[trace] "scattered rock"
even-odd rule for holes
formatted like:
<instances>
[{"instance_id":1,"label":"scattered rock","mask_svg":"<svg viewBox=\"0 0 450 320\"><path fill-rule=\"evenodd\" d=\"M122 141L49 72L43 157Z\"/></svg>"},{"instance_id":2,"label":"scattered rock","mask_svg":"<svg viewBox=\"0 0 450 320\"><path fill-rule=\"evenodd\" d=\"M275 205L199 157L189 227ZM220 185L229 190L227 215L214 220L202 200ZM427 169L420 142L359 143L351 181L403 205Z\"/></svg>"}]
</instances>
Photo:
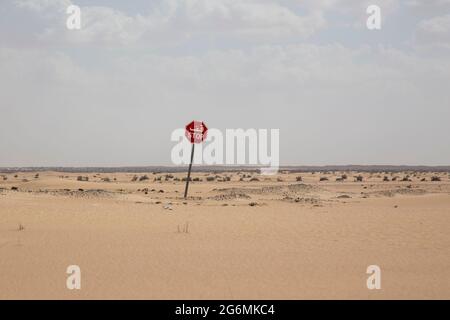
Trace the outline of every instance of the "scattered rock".
<instances>
[{"instance_id":1,"label":"scattered rock","mask_svg":"<svg viewBox=\"0 0 450 320\"><path fill-rule=\"evenodd\" d=\"M211 197L209 198L211 199L219 201L223 200L240 199L250 199L250 196L242 192L238 192L231 190L233 191L231 191Z\"/></svg>"}]
</instances>

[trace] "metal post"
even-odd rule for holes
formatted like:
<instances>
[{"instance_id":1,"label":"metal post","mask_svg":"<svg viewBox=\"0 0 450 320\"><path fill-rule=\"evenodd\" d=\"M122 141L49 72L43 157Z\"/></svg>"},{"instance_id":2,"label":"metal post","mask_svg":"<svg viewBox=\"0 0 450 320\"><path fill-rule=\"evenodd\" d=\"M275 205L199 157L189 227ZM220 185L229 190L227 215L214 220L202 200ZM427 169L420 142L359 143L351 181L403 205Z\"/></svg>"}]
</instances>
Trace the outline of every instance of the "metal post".
<instances>
[{"instance_id":1,"label":"metal post","mask_svg":"<svg viewBox=\"0 0 450 320\"><path fill-rule=\"evenodd\" d=\"M189 183L190 179L192 164L193 163L194 151L195 143L192 143L191 156L190 163L188 171L188 174L186 182L184 197L186 199L187 196Z\"/></svg>"}]
</instances>

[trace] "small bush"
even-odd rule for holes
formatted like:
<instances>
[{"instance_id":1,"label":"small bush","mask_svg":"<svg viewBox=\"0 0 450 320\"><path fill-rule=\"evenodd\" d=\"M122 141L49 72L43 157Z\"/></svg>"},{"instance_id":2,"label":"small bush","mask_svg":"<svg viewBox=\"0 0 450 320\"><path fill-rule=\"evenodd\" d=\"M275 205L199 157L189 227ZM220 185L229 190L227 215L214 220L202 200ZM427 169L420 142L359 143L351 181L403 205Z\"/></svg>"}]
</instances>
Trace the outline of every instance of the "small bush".
<instances>
[{"instance_id":1,"label":"small bush","mask_svg":"<svg viewBox=\"0 0 450 320\"><path fill-rule=\"evenodd\" d=\"M330 180L326 177L320 177L320 180L318 181L327 181Z\"/></svg>"},{"instance_id":2,"label":"small bush","mask_svg":"<svg viewBox=\"0 0 450 320\"><path fill-rule=\"evenodd\" d=\"M431 181L436 182L441 181L441 178L437 176L433 176L431 179Z\"/></svg>"},{"instance_id":3,"label":"small bush","mask_svg":"<svg viewBox=\"0 0 450 320\"><path fill-rule=\"evenodd\" d=\"M206 181L209 181L210 182L215 180L215 177L209 176L210 177L206 177Z\"/></svg>"},{"instance_id":4,"label":"small bush","mask_svg":"<svg viewBox=\"0 0 450 320\"><path fill-rule=\"evenodd\" d=\"M357 175L359 176L355 176L355 181L358 182L362 182L363 180L363 176L361 175Z\"/></svg>"},{"instance_id":5,"label":"small bush","mask_svg":"<svg viewBox=\"0 0 450 320\"><path fill-rule=\"evenodd\" d=\"M387 182L390 181L388 176L384 176L383 181Z\"/></svg>"},{"instance_id":6,"label":"small bush","mask_svg":"<svg viewBox=\"0 0 450 320\"><path fill-rule=\"evenodd\" d=\"M88 177L78 176L77 179L77 181L87 181L90 179Z\"/></svg>"},{"instance_id":7,"label":"small bush","mask_svg":"<svg viewBox=\"0 0 450 320\"><path fill-rule=\"evenodd\" d=\"M301 182L302 181L302 177L301 176L297 176L296 179L297 182Z\"/></svg>"},{"instance_id":8,"label":"small bush","mask_svg":"<svg viewBox=\"0 0 450 320\"><path fill-rule=\"evenodd\" d=\"M138 180L138 176L136 175L135 174L131 180L133 182L137 181Z\"/></svg>"},{"instance_id":9,"label":"small bush","mask_svg":"<svg viewBox=\"0 0 450 320\"><path fill-rule=\"evenodd\" d=\"M150 178L146 175L144 175L140 177L139 180L140 181L150 180L148 179Z\"/></svg>"},{"instance_id":10,"label":"small bush","mask_svg":"<svg viewBox=\"0 0 450 320\"><path fill-rule=\"evenodd\" d=\"M253 182L254 181L260 181L258 178L254 177L253 177L249 180Z\"/></svg>"}]
</instances>

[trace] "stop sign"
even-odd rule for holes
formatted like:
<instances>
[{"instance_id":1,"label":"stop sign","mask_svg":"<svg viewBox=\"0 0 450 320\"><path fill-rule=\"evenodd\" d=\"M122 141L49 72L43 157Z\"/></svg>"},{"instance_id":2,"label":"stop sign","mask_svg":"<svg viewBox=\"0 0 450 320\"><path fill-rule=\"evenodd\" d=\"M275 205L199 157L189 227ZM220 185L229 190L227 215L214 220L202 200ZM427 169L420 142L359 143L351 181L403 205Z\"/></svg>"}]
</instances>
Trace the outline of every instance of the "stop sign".
<instances>
[{"instance_id":1,"label":"stop sign","mask_svg":"<svg viewBox=\"0 0 450 320\"><path fill-rule=\"evenodd\" d=\"M207 136L207 132L208 128L206 126L204 122L196 121L191 121L185 128L185 135L188 140L192 143L199 143L203 142L206 138Z\"/></svg>"}]
</instances>

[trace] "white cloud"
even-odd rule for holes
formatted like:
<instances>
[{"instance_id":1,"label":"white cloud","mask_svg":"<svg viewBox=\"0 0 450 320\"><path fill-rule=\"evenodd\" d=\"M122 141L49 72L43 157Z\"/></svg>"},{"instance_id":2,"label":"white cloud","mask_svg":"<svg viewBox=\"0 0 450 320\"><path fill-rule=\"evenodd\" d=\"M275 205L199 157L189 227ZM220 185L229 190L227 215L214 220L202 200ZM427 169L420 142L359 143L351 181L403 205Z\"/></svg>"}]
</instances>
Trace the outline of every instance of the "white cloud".
<instances>
[{"instance_id":1,"label":"white cloud","mask_svg":"<svg viewBox=\"0 0 450 320\"><path fill-rule=\"evenodd\" d=\"M299 44L286 46L260 46L245 50L213 50L198 55L166 56L144 53L114 56L101 54L84 63L64 53L42 50L23 52L13 49L0 49L0 86L5 89L0 93L3 124L0 130L1 136L10 135L9 139L0 141L0 148L4 151L1 159L5 165L29 159L35 164L94 164L106 165L145 164L148 158L154 163L169 163L170 147L168 140L171 130L192 118L203 118L213 127L281 128L282 163L320 163L320 159L328 163L431 163L450 161L447 145L449 109L445 102L450 100L447 84L450 77L450 61L423 58L394 49L361 47L353 50L336 44L324 45Z\"/></svg>"},{"instance_id":2,"label":"white cloud","mask_svg":"<svg viewBox=\"0 0 450 320\"><path fill-rule=\"evenodd\" d=\"M60 13L70 4L70 0L17 0L17 5L21 8L32 10L39 14L46 12L43 16L48 24L39 39L63 43L68 40L70 42L120 45L146 41L169 43L187 39L196 36L206 37L211 36L224 39L229 38L244 39L251 42L278 40L292 37L307 38L326 24L320 11L315 10L299 13L277 1L233 0L165 0L154 6L150 12L132 16L120 11L108 7L92 6L82 6L82 29L75 32L71 32L61 27L61 22L66 16Z\"/></svg>"},{"instance_id":3,"label":"white cloud","mask_svg":"<svg viewBox=\"0 0 450 320\"><path fill-rule=\"evenodd\" d=\"M406 0L405 4L408 6L415 7L423 7L427 6L428 7L433 7L446 5L450 4L450 0Z\"/></svg>"},{"instance_id":4,"label":"white cloud","mask_svg":"<svg viewBox=\"0 0 450 320\"><path fill-rule=\"evenodd\" d=\"M439 34L437 35L444 34L450 34L450 14L448 14L448 15L436 17L423 21L419 24L419 29L422 31L433 34Z\"/></svg>"},{"instance_id":5,"label":"white cloud","mask_svg":"<svg viewBox=\"0 0 450 320\"><path fill-rule=\"evenodd\" d=\"M448 125L450 92L447 88L450 77L450 60L448 55L439 57L418 54L413 48L408 52L399 43L366 45L363 40L349 41L349 46L340 45L341 34L330 33L320 45L307 37L324 28L324 17L334 14L359 15L364 23L366 14L362 2L338 0L308 1L281 0L276 2L247 1L164 1L147 12L133 15L113 8L89 6L82 7L83 30L71 32L65 28L65 1L20 1L18 9L34 16L40 23L20 17L20 26L15 28L13 19L6 19L2 35L14 34L0 44L0 112L3 121L0 134L9 138L0 140L0 165L136 165L152 163L168 163L170 154L169 136L172 129L193 118L204 119L211 127L281 128L281 163L429 163L448 163L450 159L447 138L450 134ZM417 31L423 38L444 43L447 32L447 16L423 20ZM153 50L168 43L185 44L178 50ZM210 41L226 41L240 39L231 45L208 45ZM388 6L395 12L395 2L385 1ZM22 31L27 37L15 37Z\"/></svg>"},{"instance_id":6,"label":"white cloud","mask_svg":"<svg viewBox=\"0 0 450 320\"><path fill-rule=\"evenodd\" d=\"M421 21L418 26L415 32L415 36L416 42L419 46L431 46L443 48L450 49L450 14L447 15L435 17Z\"/></svg>"},{"instance_id":7,"label":"white cloud","mask_svg":"<svg viewBox=\"0 0 450 320\"><path fill-rule=\"evenodd\" d=\"M24 8L35 11L41 13L51 11L64 11L71 4L71 0L14 0L14 3L19 7Z\"/></svg>"}]
</instances>

